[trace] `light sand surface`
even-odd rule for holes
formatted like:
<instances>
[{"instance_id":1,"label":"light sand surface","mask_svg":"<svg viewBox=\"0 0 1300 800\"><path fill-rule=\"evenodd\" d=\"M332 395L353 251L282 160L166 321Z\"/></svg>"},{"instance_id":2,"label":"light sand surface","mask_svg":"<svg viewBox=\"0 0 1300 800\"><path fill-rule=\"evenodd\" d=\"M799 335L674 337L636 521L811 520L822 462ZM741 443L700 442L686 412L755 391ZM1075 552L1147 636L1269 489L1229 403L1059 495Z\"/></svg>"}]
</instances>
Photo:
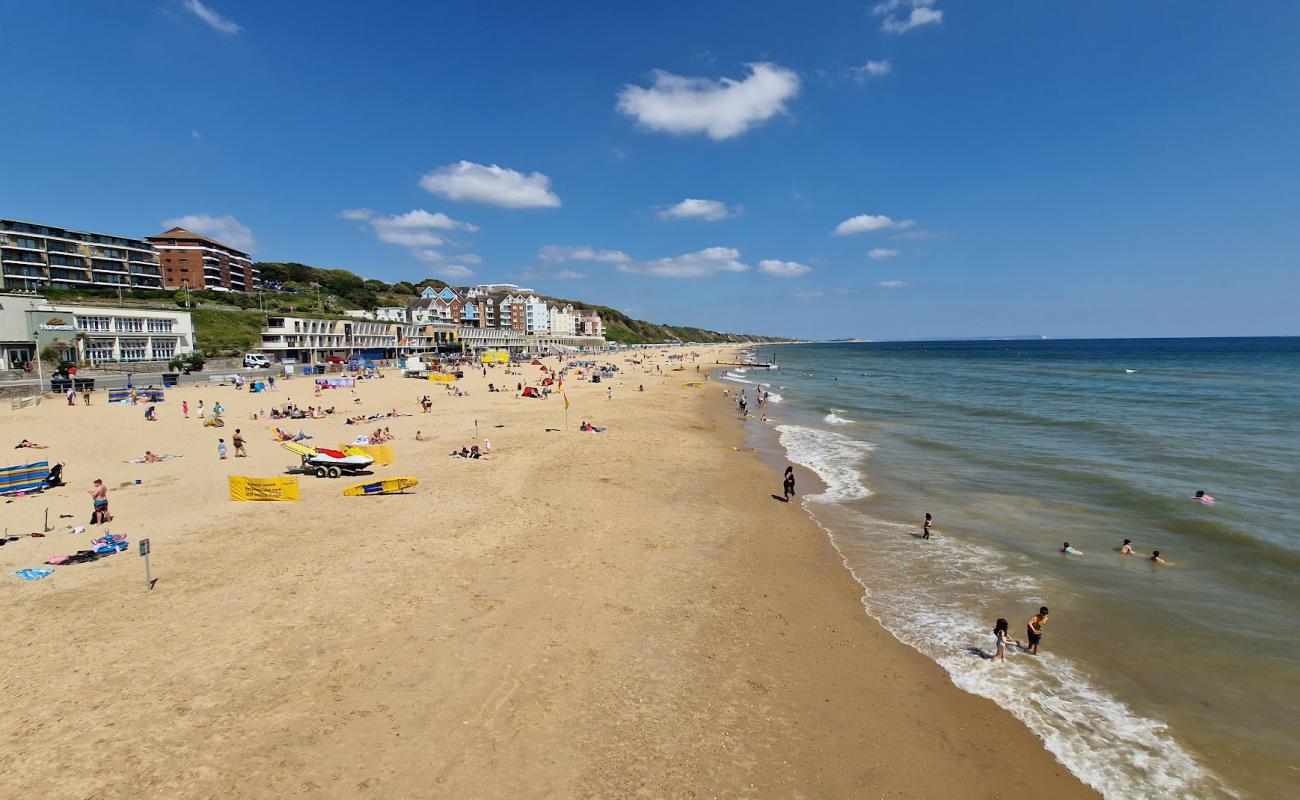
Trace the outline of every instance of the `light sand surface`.
<instances>
[{"instance_id":1,"label":"light sand surface","mask_svg":"<svg viewBox=\"0 0 1300 800\"><path fill-rule=\"evenodd\" d=\"M439 385L390 375L359 387L314 398L307 378L285 381L268 397L209 387L170 391L157 423L145 423L142 408L107 406L102 392L88 409L50 398L38 408L0 411L0 445L31 437L50 450L8 452L13 463L29 457L65 461L69 487L0 504L0 523L16 534L41 529L44 509L57 524L87 524L90 481L101 476L110 488L113 532L129 534L132 551L24 583L9 573L87 546L92 534L53 533L0 547L0 693L0 797L58 798L487 797L1092 797L1009 713L953 687L938 667L896 641L864 613L854 584L823 535L796 506L771 501L780 477L740 445L743 433L717 383L683 389L695 372L671 372L659 353L663 376L632 367L612 384L565 382L572 404L567 431L561 399L529 400L484 391L487 382L537 381L538 367L466 377L467 397L449 397ZM396 433L396 465L376 468L376 477L415 476L422 483L407 496L342 497L349 481L301 477L301 503L235 503L228 500L226 475L275 476L296 459L269 439L268 424L304 430L331 448L363 431L341 420L248 421L249 411L293 398L299 405L334 404L342 414L396 409L413 415L382 422ZM228 425L219 431L180 417L180 399L226 404ZM250 458L217 461L216 440L239 427L249 439ZM492 461L451 459L449 450L491 438ZM151 538L156 589L147 592L135 541ZM159 465L123 464L147 450L184 456ZM576 431L583 418L610 429L601 435ZM421 414L415 400L428 392L434 413ZM700 364L712 365L718 352L701 348Z\"/></svg>"}]
</instances>

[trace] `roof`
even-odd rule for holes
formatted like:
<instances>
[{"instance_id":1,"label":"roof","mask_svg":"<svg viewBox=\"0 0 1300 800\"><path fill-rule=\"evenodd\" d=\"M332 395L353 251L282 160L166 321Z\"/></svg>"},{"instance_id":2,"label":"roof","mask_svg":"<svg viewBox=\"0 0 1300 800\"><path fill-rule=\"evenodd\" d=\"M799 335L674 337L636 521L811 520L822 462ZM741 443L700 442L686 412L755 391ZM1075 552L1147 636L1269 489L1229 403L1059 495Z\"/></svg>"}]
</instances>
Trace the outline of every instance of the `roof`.
<instances>
[{"instance_id":1,"label":"roof","mask_svg":"<svg viewBox=\"0 0 1300 800\"><path fill-rule=\"evenodd\" d=\"M153 242L165 239L177 239L204 242L245 256L249 255L233 247L205 236L180 227L174 227L156 236L146 237L148 241Z\"/></svg>"}]
</instances>

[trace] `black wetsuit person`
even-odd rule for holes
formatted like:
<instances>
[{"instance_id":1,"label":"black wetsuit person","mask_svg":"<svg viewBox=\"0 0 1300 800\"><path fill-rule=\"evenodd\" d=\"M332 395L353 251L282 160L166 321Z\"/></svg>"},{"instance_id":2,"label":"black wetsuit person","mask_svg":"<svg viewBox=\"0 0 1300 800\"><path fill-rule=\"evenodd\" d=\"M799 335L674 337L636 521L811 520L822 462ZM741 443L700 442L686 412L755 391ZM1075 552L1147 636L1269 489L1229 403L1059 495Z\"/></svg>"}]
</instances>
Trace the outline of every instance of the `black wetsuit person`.
<instances>
[{"instance_id":1,"label":"black wetsuit person","mask_svg":"<svg viewBox=\"0 0 1300 800\"><path fill-rule=\"evenodd\" d=\"M787 502L795 495L795 479L792 465L788 466L785 471L783 485L784 497Z\"/></svg>"}]
</instances>

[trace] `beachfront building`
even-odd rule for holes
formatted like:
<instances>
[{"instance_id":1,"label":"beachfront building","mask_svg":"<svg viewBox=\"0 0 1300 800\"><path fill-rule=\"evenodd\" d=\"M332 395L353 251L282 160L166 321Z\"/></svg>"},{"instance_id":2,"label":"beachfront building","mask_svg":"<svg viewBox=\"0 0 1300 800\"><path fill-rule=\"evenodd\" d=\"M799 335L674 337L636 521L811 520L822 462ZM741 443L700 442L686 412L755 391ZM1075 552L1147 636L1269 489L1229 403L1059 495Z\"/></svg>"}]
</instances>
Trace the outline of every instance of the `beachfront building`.
<instances>
[{"instance_id":1,"label":"beachfront building","mask_svg":"<svg viewBox=\"0 0 1300 800\"><path fill-rule=\"evenodd\" d=\"M375 309L373 318L378 320L392 322L404 323L408 321L408 308L398 306L396 307L380 307Z\"/></svg>"},{"instance_id":2,"label":"beachfront building","mask_svg":"<svg viewBox=\"0 0 1300 800\"><path fill-rule=\"evenodd\" d=\"M249 254L178 226L148 239L158 251L163 270L163 283L168 288L188 288L192 290L234 291L247 292L260 288L260 271L255 268Z\"/></svg>"},{"instance_id":3,"label":"beachfront building","mask_svg":"<svg viewBox=\"0 0 1300 800\"><path fill-rule=\"evenodd\" d=\"M44 297L28 294L0 294L0 369L18 369L44 351L52 351L58 359L81 365L96 365L114 362L169 362L173 357L194 352L196 342L190 313L182 310L163 310L49 303Z\"/></svg>"},{"instance_id":4,"label":"beachfront building","mask_svg":"<svg viewBox=\"0 0 1300 800\"><path fill-rule=\"evenodd\" d=\"M454 324L459 324L462 312L463 298L456 290L445 286L439 289L430 286L425 288L419 299L412 301L408 306L410 322L419 324L440 322Z\"/></svg>"},{"instance_id":5,"label":"beachfront building","mask_svg":"<svg viewBox=\"0 0 1300 800\"><path fill-rule=\"evenodd\" d=\"M557 304L548 307L548 332L559 335L574 335L577 330L577 315L572 304L566 304L562 306Z\"/></svg>"},{"instance_id":6,"label":"beachfront building","mask_svg":"<svg viewBox=\"0 0 1300 800\"><path fill-rule=\"evenodd\" d=\"M343 310L344 316L356 319L373 320L375 316L374 312L358 309Z\"/></svg>"},{"instance_id":7,"label":"beachfront building","mask_svg":"<svg viewBox=\"0 0 1300 800\"><path fill-rule=\"evenodd\" d=\"M603 337L605 333L605 329L602 321L598 313L594 311L584 310L577 312L576 332L581 335L588 336Z\"/></svg>"},{"instance_id":8,"label":"beachfront building","mask_svg":"<svg viewBox=\"0 0 1300 800\"><path fill-rule=\"evenodd\" d=\"M548 306L544 300L536 295L528 295L523 298L524 320L524 330L526 334L531 335L543 334L550 332Z\"/></svg>"},{"instance_id":9,"label":"beachfront building","mask_svg":"<svg viewBox=\"0 0 1300 800\"><path fill-rule=\"evenodd\" d=\"M158 289L163 288L163 278L155 248L146 240L87 232L0 218L0 283L6 290L72 290L93 288Z\"/></svg>"}]
</instances>

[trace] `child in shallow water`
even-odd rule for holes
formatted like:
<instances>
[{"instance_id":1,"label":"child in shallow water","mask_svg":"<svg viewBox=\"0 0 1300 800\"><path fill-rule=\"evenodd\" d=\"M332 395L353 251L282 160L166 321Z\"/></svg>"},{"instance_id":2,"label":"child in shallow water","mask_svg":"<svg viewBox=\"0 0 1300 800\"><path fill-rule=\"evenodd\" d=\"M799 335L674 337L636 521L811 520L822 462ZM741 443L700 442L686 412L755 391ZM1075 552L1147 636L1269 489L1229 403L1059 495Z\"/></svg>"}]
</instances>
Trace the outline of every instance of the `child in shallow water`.
<instances>
[{"instance_id":1,"label":"child in shallow water","mask_svg":"<svg viewBox=\"0 0 1300 800\"><path fill-rule=\"evenodd\" d=\"M1003 618L999 618L996 622L993 631L995 638L996 651L992 659L994 661L1005 661L1006 657L1006 648L1008 644L1013 645L1018 648L1023 647L1018 641L1010 637L1008 629L1009 625L1007 620Z\"/></svg>"}]
</instances>

